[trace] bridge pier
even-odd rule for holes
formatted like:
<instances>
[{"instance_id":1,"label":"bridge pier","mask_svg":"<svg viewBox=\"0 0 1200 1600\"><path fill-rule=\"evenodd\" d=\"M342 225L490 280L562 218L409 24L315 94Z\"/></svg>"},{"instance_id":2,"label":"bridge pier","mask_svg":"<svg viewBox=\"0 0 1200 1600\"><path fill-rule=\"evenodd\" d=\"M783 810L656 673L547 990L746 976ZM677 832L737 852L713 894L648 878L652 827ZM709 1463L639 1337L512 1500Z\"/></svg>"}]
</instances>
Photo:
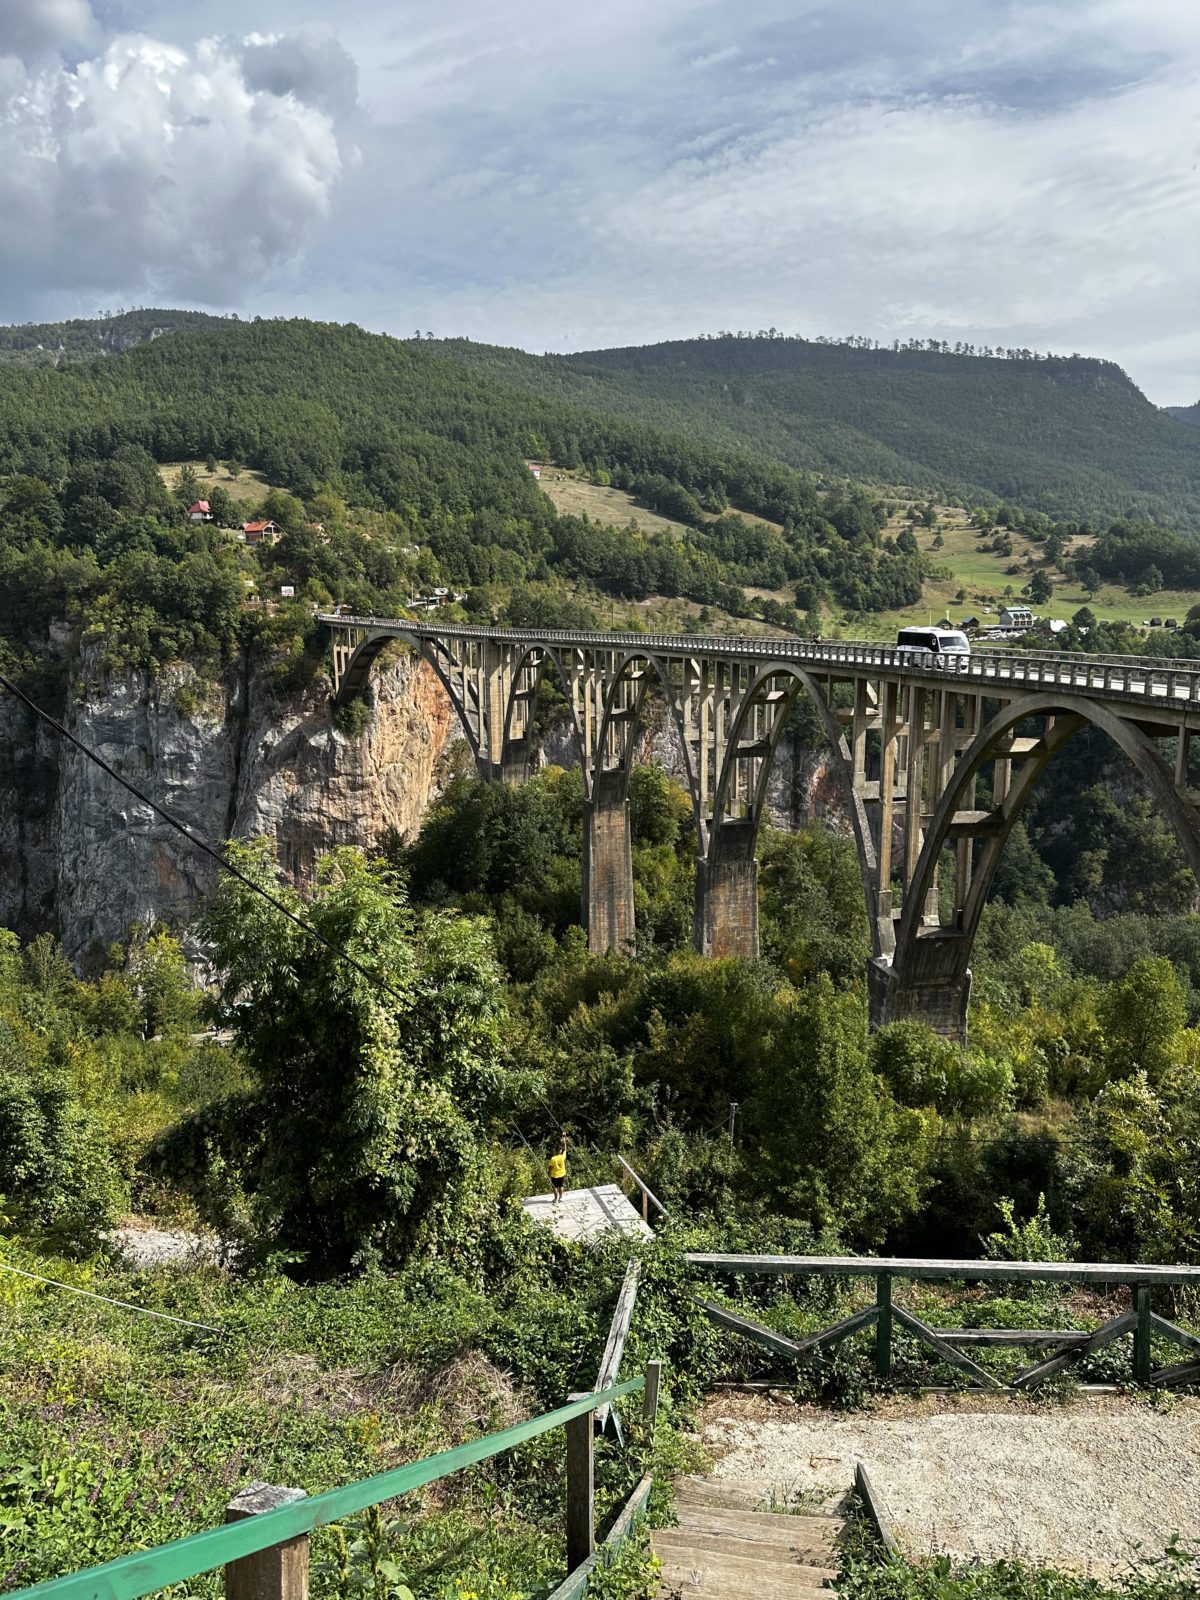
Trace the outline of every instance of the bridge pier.
<instances>
[{"instance_id":1,"label":"bridge pier","mask_svg":"<svg viewBox=\"0 0 1200 1600\"><path fill-rule=\"evenodd\" d=\"M694 924L694 947L699 954L721 957L738 956L756 960L759 954L757 863L755 859L756 824L749 817L725 820L714 832L707 856L697 858Z\"/></svg>"},{"instance_id":2,"label":"bridge pier","mask_svg":"<svg viewBox=\"0 0 1200 1600\"><path fill-rule=\"evenodd\" d=\"M595 773L593 798L583 804L583 917L588 936L588 949L595 954L613 950L631 954L636 943L630 814L617 774Z\"/></svg>"},{"instance_id":3,"label":"bridge pier","mask_svg":"<svg viewBox=\"0 0 1200 1600\"><path fill-rule=\"evenodd\" d=\"M872 1031L895 1021L912 1020L924 1023L937 1033L965 1045L967 1041L967 1016L971 985L971 969L962 966L962 936L956 933L944 938L935 933L918 938L902 971L897 971L888 957L874 957L867 963L869 1023Z\"/></svg>"}]
</instances>

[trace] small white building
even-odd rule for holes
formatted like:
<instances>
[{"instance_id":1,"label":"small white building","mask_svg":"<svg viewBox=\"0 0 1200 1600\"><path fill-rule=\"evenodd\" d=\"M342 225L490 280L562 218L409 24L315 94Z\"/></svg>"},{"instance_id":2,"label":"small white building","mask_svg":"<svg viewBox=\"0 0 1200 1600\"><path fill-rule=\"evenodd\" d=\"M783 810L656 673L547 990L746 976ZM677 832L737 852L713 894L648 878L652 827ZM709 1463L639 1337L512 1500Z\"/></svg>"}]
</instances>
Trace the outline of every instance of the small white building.
<instances>
[{"instance_id":1,"label":"small white building","mask_svg":"<svg viewBox=\"0 0 1200 1600\"><path fill-rule=\"evenodd\" d=\"M213 520L209 502L205 499L201 499L192 504L188 509L188 517L193 522L205 522Z\"/></svg>"}]
</instances>

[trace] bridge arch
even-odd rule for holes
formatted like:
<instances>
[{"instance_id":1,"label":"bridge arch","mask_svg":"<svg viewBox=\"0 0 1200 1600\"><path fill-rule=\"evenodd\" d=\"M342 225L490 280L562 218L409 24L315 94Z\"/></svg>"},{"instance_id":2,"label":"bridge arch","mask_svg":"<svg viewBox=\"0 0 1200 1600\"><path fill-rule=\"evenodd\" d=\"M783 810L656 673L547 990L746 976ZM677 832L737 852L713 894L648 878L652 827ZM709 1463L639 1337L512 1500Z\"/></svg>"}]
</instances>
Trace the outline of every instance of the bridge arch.
<instances>
[{"instance_id":1,"label":"bridge arch","mask_svg":"<svg viewBox=\"0 0 1200 1600\"><path fill-rule=\"evenodd\" d=\"M532 755L529 741L534 705L548 669L553 671L565 695L577 757L582 769L585 800L591 798L591 772L583 737L575 688L558 651L552 644L527 646L515 661L505 709L502 745L502 764L505 781L520 782L530 775ZM516 724L524 718L524 725L519 734L515 730Z\"/></svg>"},{"instance_id":2,"label":"bridge arch","mask_svg":"<svg viewBox=\"0 0 1200 1600\"><path fill-rule=\"evenodd\" d=\"M842 724L815 678L798 666L777 662L761 669L750 683L731 726L722 769L718 774L708 841L709 856L719 858L721 831L728 826L731 791L736 789L738 763L745 758L745 735L754 733L756 715L774 686L785 679L790 685L768 726L766 745L759 758L752 795L747 796L747 841L739 845L738 854L754 855L774 761L792 709L801 693L805 693L817 712L833 757L833 766L853 832L874 957L890 954L894 941L892 918L881 917L879 909L878 854L863 799L854 782L852 754Z\"/></svg>"},{"instance_id":3,"label":"bridge arch","mask_svg":"<svg viewBox=\"0 0 1200 1600\"><path fill-rule=\"evenodd\" d=\"M872 965L873 1017L877 1023L906 1015L923 1016L941 1030L965 1037L970 961L981 915L1005 846L1017 821L1055 756L1086 726L1105 732L1143 775L1159 808L1171 823L1193 871L1200 882L1200 812L1154 746L1154 733L1093 700L1080 696L1037 692L1009 702L983 727L957 763L949 783L937 802L901 912L890 973L882 973L878 960ZM1020 724L1045 717L1045 730L1033 749L1026 753L1005 794L986 818L970 812L971 824L956 821L980 771ZM942 851L959 829L974 826L983 842L952 924L924 925L925 909L936 891ZM950 1010L944 1015L942 1001L930 997L940 993Z\"/></svg>"},{"instance_id":4,"label":"bridge arch","mask_svg":"<svg viewBox=\"0 0 1200 1600\"><path fill-rule=\"evenodd\" d=\"M653 672L663 692L683 757L688 790L691 798L698 832L701 826L700 804L694 757L676 687L664 663L653 651L633 649L624 654L606 690L593 755L595 788L603 775L614 800L626 801L636 739L643 722L646 693L650 682L645 674L635 683L631 674L639 665Z\"/></svg>"}]
</instances>

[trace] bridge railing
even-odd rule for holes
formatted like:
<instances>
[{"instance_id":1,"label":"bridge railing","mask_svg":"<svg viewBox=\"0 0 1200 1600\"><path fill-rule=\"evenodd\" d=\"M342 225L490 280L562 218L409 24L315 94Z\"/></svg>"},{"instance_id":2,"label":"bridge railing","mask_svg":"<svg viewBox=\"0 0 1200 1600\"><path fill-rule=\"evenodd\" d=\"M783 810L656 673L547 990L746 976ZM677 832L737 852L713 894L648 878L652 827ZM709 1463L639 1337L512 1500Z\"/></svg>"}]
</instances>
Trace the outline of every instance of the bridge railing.
<instances>
[{"instance_id":1,"label":"bridge railing","mask_svg":"<svg viewBox=\"0 0 1200 1600\"><path fill-rule=\"evenodd\" d=\"M830 1327L794 1340L716 1303L702 1299L698 1302L712 1322L791 1359L803 1359L873 1326L875 1367L880 1378L892 1376L892 1331L897 1325L923 1343L941 1360L963 1371L983 1387L1027 1392L1126 1335L1132 1334L1132 1377L1139 1384L1168 1388L1200 1383L1200 1338L1151 1310L1151 1292L1154 1287L1200 1287L1200 1266L1096 1263L720 1254L693 1252L683 1258L696 1269L735 1274L771 1274L875 1279L876 1299ZM922 1281L1060 1283L1126 1286L1131 1292L1132 1307L1094 1330L970 1329L933 1328L892 1301L892 1284L896 1279ZM1049 1351L1006 1385L966 1353L967 1348L1024 1347ZM1187 1360L1156 1369L1152 1366L1152 1336L1156 1335L1185 1349Z\"/></svg>"},{"instance_id":2,"label":"bridge railing","mask_svg":"<svg viewBox=\"0 0 1200 1600\"><path fill-rule=\"evenodd\" d=\"M10 1600L135 1600L224 1566L227 1600L307 1600L309 1535L317 1529L440 1480L557 1429L566 1429L566 1563L569 1574L549 1600L571 1600L583 1591L589 1571L626 1535L650 1496L651 1478L644 1477L621 1509L601 1551L596 1549L593 1480L594 1412L625 1396L645 1391L644 1421L653 1430L660 1391L661 1363L650 1362L645 1373L605 1389L576 1396L556 1410L403 1467L309 1497L301 1491L254 1483L230 1503L226 1524L11 1593Z\"/></svg>"},{"instance_id":3,"label":"bridge railing","mask_svg":"<svg viewBox=\"0 0 1200 1600\"><path fill-rule=\"evenodd\" d=\"M400 637L419 639L487 639L502 643L656 652L671 655L700 653L754 660L868 667L940 681L950 677L977 685L1015 683L1072 687L1074 691L1143 701L1200 702L1200 663L1192 659L1030 650L976 651L967 656L925 654L915 658L912 652L864 640L813 641L790 637L703 636L488 628L457 624L443 627L396 618L319 614L317 619L333 628L389 631Z\"/></svg>"}]
</instances>

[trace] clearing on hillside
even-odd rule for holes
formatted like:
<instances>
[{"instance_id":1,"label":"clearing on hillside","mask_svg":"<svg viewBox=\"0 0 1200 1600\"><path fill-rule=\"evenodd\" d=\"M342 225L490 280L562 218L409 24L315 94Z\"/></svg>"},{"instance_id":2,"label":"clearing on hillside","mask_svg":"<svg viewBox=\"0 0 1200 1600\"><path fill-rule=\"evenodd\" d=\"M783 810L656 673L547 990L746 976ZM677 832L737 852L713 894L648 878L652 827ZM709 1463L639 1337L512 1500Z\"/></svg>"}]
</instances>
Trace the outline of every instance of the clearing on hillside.
<instances>
[{"instance_id":1,"label":"clearing on hillside","mask_svg":"<svg viewBox=\"0 0 1200 1600\"><path fill-rule=\"evenodd\" d=\"M218 485L226 491L234 501L258 504L274 485L269 484L260 473L247 467L242 467L238 478L231 477L226 463L220 461L214 474L207 473L203 460L193 460L159 464L159 474L168 488L174 489L181 469L187 465L195 472L202 485Z\"/></svg>"},{"instance_id":2,"label":"clearing on hillside","mask_svg":"<svg viewBox=\"0 0 1200 1600\"><path fill-rule=\"evenodd\" d=\"M646 534L665 532L681 537L689 531L685 525L637 505L627 492L610 486L595 485L583 478L553 466L542 466L539 486L561 513L588 517L594 521L621 527L627 526L631 520Z\"/></svg>"}]
</instances>

